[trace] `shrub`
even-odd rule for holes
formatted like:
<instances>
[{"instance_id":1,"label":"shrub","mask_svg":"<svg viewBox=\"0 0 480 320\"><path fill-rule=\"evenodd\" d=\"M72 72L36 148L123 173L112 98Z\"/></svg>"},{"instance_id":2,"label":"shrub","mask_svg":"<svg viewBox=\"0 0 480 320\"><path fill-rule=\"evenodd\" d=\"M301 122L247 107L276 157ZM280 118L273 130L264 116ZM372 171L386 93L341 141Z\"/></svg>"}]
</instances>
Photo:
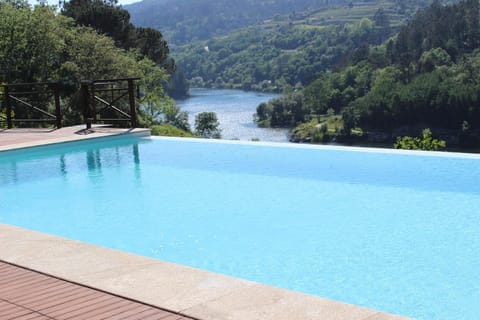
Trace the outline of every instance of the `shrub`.
<instances>
[{"instance_id":1,"label":"shrub","mask_svg":"<svg viewBox=\"0 0 480 320\"><path fill-rule=\"evenodd\" d=\"M194 135L187 131L185 131L174 126L170 124L161 124L159 125L155 125L151 127L151 135L162 136L184 137L194 137Z\"/></svg>"},{"instance_id":2,"label":"shrub","mask_svg":"<svg viewBox=\"0 0 480 320\"><path fill-rule=\"evenodd\" d=\"M408 136L398 137L394 145L395 149L420 150L432 151L436 151L446 148L446 143L442 140L433 139L431 130L427 128L422 131L422 137L412 137Z\"/></svg>"}]
</instances>

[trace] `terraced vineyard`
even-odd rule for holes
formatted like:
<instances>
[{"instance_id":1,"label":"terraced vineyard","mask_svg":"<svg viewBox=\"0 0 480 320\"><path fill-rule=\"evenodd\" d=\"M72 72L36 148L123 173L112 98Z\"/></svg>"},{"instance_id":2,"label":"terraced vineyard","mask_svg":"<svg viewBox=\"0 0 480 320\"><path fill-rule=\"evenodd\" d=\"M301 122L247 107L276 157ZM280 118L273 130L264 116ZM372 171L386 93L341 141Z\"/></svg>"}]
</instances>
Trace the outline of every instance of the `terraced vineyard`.
<instances>
[{"instance_id":1,"label":"terraced vineyard","mask_svg":"<svg viewBox=\"0 0 480 320\"><path fill-rule=\"evenodd\" d=\"M407 0L378 0L366 1L350 1L343 3L328 5L324 5L315 9L310 9L281 16L278 15L274 18L265 20L262 24L268 27L287 22L298 25L322 26L351 24L357 22L363 18L375 19L375 15L381 10L388 20L391 27L398 28L405 24L418 10L431 4L434 1L428 0L413 1ZM446 4L450 4L458 2L454 0L444 0L439 3Z\"/></svg>"}]
</instances>

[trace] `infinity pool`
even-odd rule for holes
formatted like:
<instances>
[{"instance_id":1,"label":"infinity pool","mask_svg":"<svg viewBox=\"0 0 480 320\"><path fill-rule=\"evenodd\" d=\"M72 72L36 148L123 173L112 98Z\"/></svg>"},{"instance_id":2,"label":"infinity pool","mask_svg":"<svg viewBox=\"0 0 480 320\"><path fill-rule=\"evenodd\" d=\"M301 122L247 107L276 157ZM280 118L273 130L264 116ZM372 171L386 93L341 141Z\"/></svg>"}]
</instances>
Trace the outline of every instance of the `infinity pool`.
<instances>
[{"instance_id":1,"label":"infinity pool","mask_svg":"<svg viewBox=\"0 0 480 320\"><path fill-rule=\"evenodd\" d=\"M477 319L480 311L480 157L467 155L397 152L279 144L269 145L250 143L154 138L150 139L112 139L98 142L67 144L0 153L0 222L53 234L264 283L420 319Z\"/></svg>"}]
</instances>

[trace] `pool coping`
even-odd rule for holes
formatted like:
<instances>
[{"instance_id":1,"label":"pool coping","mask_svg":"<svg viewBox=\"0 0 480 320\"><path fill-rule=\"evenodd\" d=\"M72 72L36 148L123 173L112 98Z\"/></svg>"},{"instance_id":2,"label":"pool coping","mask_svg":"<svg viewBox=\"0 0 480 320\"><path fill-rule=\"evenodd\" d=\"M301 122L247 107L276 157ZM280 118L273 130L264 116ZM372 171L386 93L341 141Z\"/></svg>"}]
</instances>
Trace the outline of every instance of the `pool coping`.
<instances>
[{"instance_id":1,"label":"pool coping","mask_svg":"<svg viewBox=\"0 0 480 320\"><path fill-rule=\"evenodd\" d=\"M224 320L251 319L278 320L287 319L291 320L302 319L343 320L351 319L366 320L399 320L408 318L332 300L249 281L133 254L9 225L0 224L0 260L66 280L141 302L190 317L200 319ZM19 149L83 140L76 139L52 139L14 145L10 145L10 149L0 148L0 151ZM89 136L88 139L120 135L118 134ZM136 134L140 136L149 135L144 130ZM281 146L277 143L259 143L276 146ZM222 141L226 143L245 143L237 141ZM188 139L192 141L206 142L202 139ZM186 139L184 138L166 138L159 139ZM257 144L260 142L248 142L248 144Z\"/></svg>"},{"instance_id":2,"label":"pool coping","mask_svg":"<svg viewBox=\"0 0 480 320\"><path fill-rule=\"evenodd\" d=\"M60 144L90 140L97 141L107 138L120 137L150 137L151 133L150 129L143 128L119 129L116 131L107 131L103 132L100 130L92 131L88 134L78 134L74 130L80 130L84 127L78 126L73 126L75 127L62 128L69 131L62 135L29 141L24 142L0 145L0 153L16 150ZM2 133L0 133L0 139L1 137ZM29 133L22 133L25 135Z\"/></svg>"}]
</instances>

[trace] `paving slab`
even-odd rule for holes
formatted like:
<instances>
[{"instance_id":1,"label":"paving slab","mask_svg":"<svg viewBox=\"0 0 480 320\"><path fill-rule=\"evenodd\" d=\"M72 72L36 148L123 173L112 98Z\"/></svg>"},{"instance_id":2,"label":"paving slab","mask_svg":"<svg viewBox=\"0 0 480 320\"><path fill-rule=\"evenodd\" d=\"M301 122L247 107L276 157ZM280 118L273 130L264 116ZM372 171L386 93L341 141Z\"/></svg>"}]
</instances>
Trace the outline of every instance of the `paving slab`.
<instances>
[{"instance_id":1,"label":"paving slab","mask_svg":"<svg viewBox=\"0 0 480 320\"><path fill-rule=\"evenodd\" d=\"M101 125L93 126L91 130L86 130L84 125L73 126L56 129L31 128L25 129L0 129L0 151L5 151L43 145L76 141L114 136L125 135L150 136L150 130L142 128L130 128L132 129L117 128Z\"/></svg>"},{"instance_id":2,"label":"paving slab","mask_svg":"<svg viewBox=\"0 0 480 320\"><path fill-rule=\"evenodd\" d=\"M208 303L199 305L187 310L182 310L185 315L195 314L202 319L228 319L232 320L241 319L263 319L267 318L280 320L297 319L318 319L329 320L352 319L367 319L379 312L372 310L330 300L259 284L234 292Z\"/></svg>"}]
</instances>

